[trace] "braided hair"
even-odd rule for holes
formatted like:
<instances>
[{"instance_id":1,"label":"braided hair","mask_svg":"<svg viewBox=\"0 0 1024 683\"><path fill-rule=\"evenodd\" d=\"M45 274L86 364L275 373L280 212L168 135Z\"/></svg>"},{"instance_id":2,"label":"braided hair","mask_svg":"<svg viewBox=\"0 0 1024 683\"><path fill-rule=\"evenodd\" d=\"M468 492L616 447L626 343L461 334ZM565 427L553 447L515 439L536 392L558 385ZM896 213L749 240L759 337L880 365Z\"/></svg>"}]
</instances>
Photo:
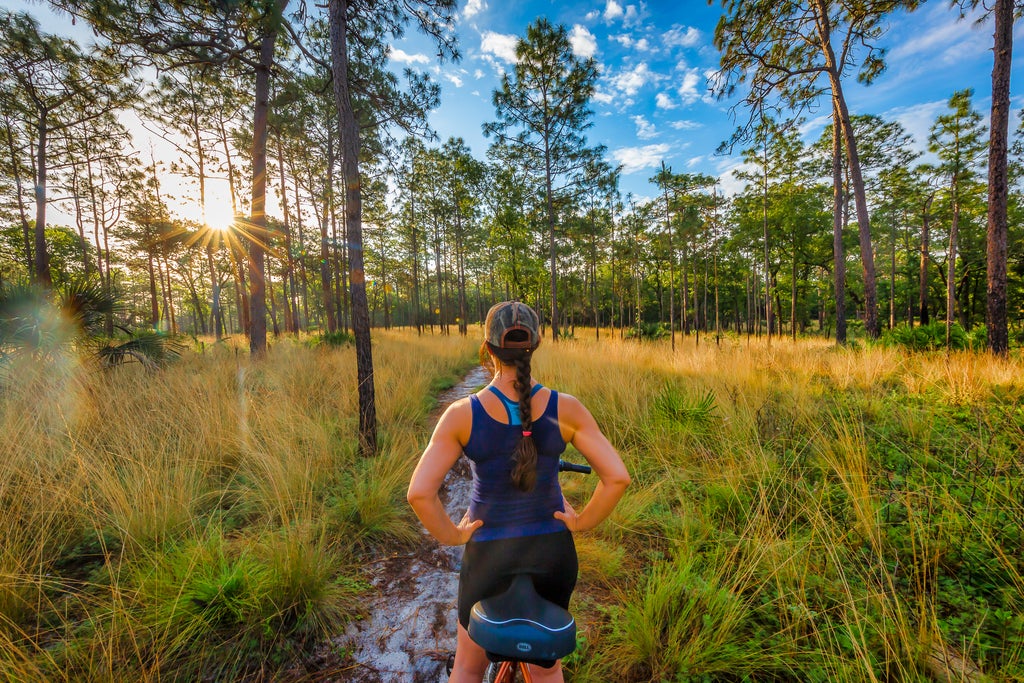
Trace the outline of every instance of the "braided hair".
<instances>
[{"instance_id":1,"label":"braided hair","mask_svg":"<svg viewBox=\"0 0 1024 683\"><path fill-rule=\"evenodd\" d=\"M513 452L511 478L514 485L519 491L530 492L536 484L537 449L532 434L531 393L531 361L533 349L502 349L485 342L480 349L481 360L485 367L495 370L491 362L490 355L496 356L504 365L511 365L515 367L516 377L513 385L517 394L519 411L523 433Z\"/></svg>"}]
</instances>

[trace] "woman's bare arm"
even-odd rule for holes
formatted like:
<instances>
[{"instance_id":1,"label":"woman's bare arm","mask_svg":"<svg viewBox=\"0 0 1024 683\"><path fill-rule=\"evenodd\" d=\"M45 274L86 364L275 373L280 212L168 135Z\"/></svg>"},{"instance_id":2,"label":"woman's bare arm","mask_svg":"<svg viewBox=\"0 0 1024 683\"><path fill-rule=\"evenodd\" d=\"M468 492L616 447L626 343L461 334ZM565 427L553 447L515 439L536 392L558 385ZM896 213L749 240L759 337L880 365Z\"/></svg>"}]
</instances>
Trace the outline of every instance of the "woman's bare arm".
<instances>
[{"instance_id":1,"label":"woman's bare arm","mask_svg":"<svg viewBox=\"0 0 1024 683\"><path fill-rule=\"evenodd\" d=\"M593 494L583 510L577 513L566 500L564 512L555 512L554 516L563 521L571 531L585 531L594 528L609 516L630 482L630 477L620 456L602 432L591 414L576 398L566 394L559 394L559 415L571 432L570 442L586 459L600 480Z\"/></svg>"},{"instance_id":2,"label":"woman's bare arm","mask_svg":"<svg viewBox=\"0 0 1024 683\"><path fill-rule=\"evenodd\" d=\"M466 543L483 522L469 520L468 512L456 526L448 516L438 494L445 477L460 456L471 425L472 415L467 399L452 404L444 413L436 426L430 441L419 461L411 479L407 494L407 499L415 513L429 533L443 545L460 545Z\"/></svg>"}]
</instances>

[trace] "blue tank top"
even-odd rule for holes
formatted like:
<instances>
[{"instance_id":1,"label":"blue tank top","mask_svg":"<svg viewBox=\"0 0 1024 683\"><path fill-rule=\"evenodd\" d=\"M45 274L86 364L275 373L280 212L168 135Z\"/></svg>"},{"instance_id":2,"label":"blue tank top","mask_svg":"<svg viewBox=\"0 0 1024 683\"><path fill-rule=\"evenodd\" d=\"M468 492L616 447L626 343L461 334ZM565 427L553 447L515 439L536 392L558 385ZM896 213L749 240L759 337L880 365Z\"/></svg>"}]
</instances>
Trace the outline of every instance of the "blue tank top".
<instances>
[{"instance_id":1,"label":"blue tank top","mask_svg":"<svg viewBox=\"0 0 1024 683\"><path fill-rule=\"evenodd\" d=\"M483 526L474 533L472 541L482 541L543 534L566 530L564 523L552 516L555 511L563 511L562 494L558 480L558 462L566 447L559 430L557 407L557 392L552 390L545 411L533 422L531 431L538 453L536 486L529 492L519 491L511 482L512 454L522 434L517 404L493 389L499 395L513 424L505 424L490 416L476 395L471 395L472 423L470 438L464 449L472 469L472 486L469 512L473 520L483 520ZM537 384L532 393L542 388Z\"/></svg>"}]
</instances>

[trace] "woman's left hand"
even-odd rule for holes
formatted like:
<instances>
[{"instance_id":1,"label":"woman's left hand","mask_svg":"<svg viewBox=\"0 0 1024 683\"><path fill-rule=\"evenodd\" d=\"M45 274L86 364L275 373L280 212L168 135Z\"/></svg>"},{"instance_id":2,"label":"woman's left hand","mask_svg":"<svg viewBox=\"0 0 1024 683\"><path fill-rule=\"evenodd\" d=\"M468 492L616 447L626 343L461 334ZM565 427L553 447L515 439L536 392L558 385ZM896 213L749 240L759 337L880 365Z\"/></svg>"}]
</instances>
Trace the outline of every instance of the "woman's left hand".
<instances>
[{"instance_id":1,"label":"woman's left hand","mask_svg":"<svg viewBox=\"0 0 1024 683\"><path fill-rule=\"evenodd\" d=\"M579 527L579 519L575 510L563 494L563 502L564 512L560 511L554 512L554 517L562 521L566 526L570 532L576 532L581 530Z\"/></svg>"}]
</instances>

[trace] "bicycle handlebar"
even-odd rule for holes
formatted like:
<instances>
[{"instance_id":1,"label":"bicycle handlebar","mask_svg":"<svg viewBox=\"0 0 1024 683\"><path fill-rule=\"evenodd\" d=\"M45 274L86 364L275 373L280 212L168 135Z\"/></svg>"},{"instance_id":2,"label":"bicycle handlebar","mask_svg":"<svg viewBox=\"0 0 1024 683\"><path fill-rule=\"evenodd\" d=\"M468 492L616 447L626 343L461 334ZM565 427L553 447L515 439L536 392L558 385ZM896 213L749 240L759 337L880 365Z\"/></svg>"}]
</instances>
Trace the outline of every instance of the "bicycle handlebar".
<instances>
[{"instance_id":1,"label":"bicycle handlebar","mask_svg":"<svg viewBox=\"0 0 1024 683\"><path fill-rule=\"evenodd\" d=\"M564 471L573 472L584 474L589 474L592 472L592 468L588 465L572 463L565 460L560 459L559 464L559 470L560 472Z\"/></svg>"}]
</instances>

